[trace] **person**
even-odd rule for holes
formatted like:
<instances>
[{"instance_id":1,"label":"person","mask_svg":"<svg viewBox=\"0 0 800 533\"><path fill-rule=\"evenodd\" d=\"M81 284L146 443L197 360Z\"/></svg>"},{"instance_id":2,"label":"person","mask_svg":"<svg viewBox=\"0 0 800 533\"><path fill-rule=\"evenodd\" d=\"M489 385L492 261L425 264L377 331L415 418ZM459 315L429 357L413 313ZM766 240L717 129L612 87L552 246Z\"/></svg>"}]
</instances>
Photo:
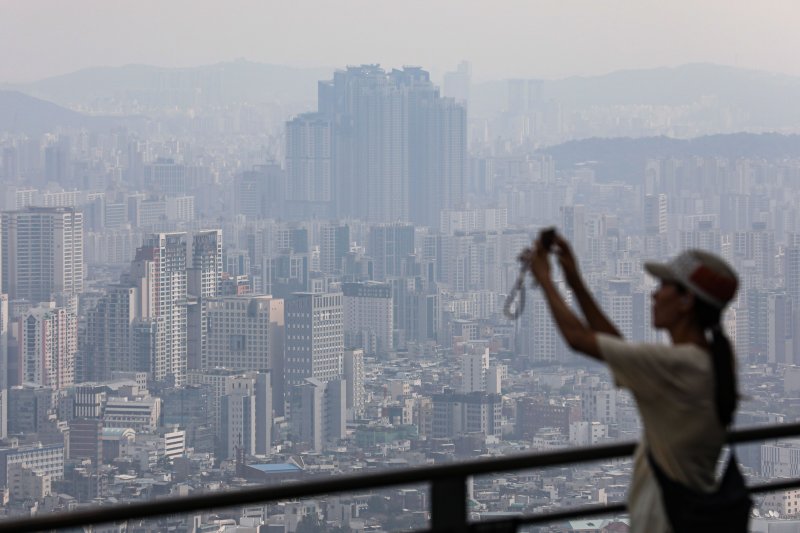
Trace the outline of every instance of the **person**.
<instances>
[{"instance_id":1,"label":"person","mask_svg":"<svg viewBox=\"0 0 800 533\"><path fill-rule=\"evenodd\" d=\"M645 263L645 269L661 283L652 295L652 326L667 331L672 344L652 344L627 342L593 299L580 275L576 259L565 239L557 234L550 251L544 247L539 237L532 249L526 249L520 258L529 268L542 290L556 324L567 344L574 350L607 364L618 387L629 389L635 399L643 426L643 435L635 452L633 473L628 495L631 532L659 533L672 531L657 482L647 456L671 479L702 494L716 490L715 470L737 402L734 356L730 343L722 330L720 319L725 307L734 298L739 280L733 269L721 258L701 250L687 250L668 263ZM573 292L585 320L581 320L567 304L552 280L549 256L551 250L557 257L567 284Z\"/></svg>"}]
</instances>

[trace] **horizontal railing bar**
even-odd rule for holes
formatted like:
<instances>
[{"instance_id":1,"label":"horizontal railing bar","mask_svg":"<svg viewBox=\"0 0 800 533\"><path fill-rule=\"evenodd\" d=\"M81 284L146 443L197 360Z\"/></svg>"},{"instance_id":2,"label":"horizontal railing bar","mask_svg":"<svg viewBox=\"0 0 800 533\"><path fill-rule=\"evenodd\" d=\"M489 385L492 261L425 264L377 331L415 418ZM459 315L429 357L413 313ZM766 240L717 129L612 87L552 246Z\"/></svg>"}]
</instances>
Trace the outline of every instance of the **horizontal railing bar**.
<instances>
[{"instance_id":1,"label":"horizontal railing bar","mask_svg":"<svg viewBox=\"0 0 800 533\"><path fill-rule=\"evenodd\" d=\"M32 518L0 520L0 533L25 532L112 522L156 516L188 513L203 510L281 500L286 500L385 487L426 483L452 477L464 477L502 471L521 470L565 464L571 464L630 455L636 444L631 442L604 446L589 447L534 454L525 454L497 459L489 459L426 467L322 479L275 486L175 498L89 509Z\"/></svg>"},{"instance_id":2,"label":"horizontal railing bar","mask_svg":"<svg viewBox=\"0 0 800 533\"><path fill-rule=\"evenodd\" d=\"M752 493L776 492L780 491L800 488L800 479L786 479L788 480L765 482L767 483L756 484L747 488Z\"/></svg>"},{"instance_id":3,"label":"horizontal railing bar","mask_svg":"<svg viewBox=\"0 0 800 533\"><path fill-rule=\"evenodd\" d=\"M727 441L731 443L739 443L766 440L789 437L795 437L800 438L800 423L793 423L789 424L780 424L739 429L729 432Z\"/></svg>"},{"instance_id":4,"label":"horizontal railing bar","mask_svg":"<svg viewBox=\"0 0 800 533\"><path fill-rule=\"evenodd\" d=\"M626 503L612 503L610 504L600 504L569 508L548 513L537 514L529 516L517 516L509 518L481 521L470 523L470 531L474 533L489 533L496 530L507 531L512 530L520 526L552 522L613 514L626 513Z\"/></svg>"},{"instance_id":5,"label":"horizontal railing bar","mask_svg":"<svg viewBox=\"0 0 800 533\"><path fill-rule=\"evenodd\" d=\"M186 514L198 511L272 501L286 500L385 487L426 483L446 478L472 476L505 471L524 470L608 459L631 455L637 445L634 441L614 444L523 454L507 457L479 460L443 465L321 479L290 484L192 496L102 507L28 518L0 520L0 533L28 532L148 518L157 516ZM800 423L742 429L730 433L728 441L735 443L795 436L800 436Z\"/></svg>"},{"instance_id":6,"label":"horizontal railing bar","mask_svg":"<svg viewBox=\"0 0 800 533\"><path fill-rule=\"evenodd\" d=\"M626 512L626 504L621 502L606 504L600 504L569 508L553 512L504 519L490 520L471 523L471 530L476 533L487 533L496 529L505 529L511 526L518 526L557 522L557 521L622 513ZM790 479L779 481L767 482L748 486L748 491L752 494L758 494L800 488L800 479Z\"/></svg>"}]
</instances>

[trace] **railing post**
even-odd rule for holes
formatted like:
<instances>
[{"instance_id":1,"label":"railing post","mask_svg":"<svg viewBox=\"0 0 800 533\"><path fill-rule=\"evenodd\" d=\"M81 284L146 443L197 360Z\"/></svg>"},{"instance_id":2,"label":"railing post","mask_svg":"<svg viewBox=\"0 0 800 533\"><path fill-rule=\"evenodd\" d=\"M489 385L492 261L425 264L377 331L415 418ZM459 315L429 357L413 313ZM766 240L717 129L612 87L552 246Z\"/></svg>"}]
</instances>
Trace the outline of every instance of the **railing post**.
<instances>
[{"instance_id":1,"label":"railing post","mask_svg":"<svg viewBox=\"0 0 800 533\"><path fill-rule=\"evenodd\" d=\"M431 524L433 533L442 533L446 532L461 533L467 533L467 492L466 477L452 477L432 481L431 490Z\"/></svg>"}]
</instances>

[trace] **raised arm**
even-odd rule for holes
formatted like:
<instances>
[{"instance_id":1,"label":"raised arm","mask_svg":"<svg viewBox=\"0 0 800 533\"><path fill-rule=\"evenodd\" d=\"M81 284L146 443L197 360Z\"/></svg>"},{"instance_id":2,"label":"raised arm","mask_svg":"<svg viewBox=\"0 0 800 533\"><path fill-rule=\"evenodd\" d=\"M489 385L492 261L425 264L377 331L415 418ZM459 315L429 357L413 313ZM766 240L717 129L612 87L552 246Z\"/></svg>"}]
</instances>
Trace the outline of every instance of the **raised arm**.
<instances>
[{"instance_id":1,"label":"raised arm","mask_svg":"<svg viewBox=\"0 0 800 533\"><path fill-rule=\"evenodd\" d=\"M602 360L603 358L598 346L595 331L582 322L569 307L554 284L551 277L548 253L537 239L534 249L523 252L522 258L528 265L533 275L540 285L547 301L554 320L561 334L569 346L573 349L595 359Z\"/></svg>"},{"instance_id":2,"label":"raised arm","mask_svg":"<svg viewBox=\"0 0 800 533\"><path fill-rule=\"evenodd\" d=\"M561 235L557 234L554 243L554 250L557 256L567 282L577 299L582 312L592 330L599 333L604 333L618 337L623 337L616 327L603 312L587 288L579 272L576 259L569 244Z\"/></svg>"}]
</instances>

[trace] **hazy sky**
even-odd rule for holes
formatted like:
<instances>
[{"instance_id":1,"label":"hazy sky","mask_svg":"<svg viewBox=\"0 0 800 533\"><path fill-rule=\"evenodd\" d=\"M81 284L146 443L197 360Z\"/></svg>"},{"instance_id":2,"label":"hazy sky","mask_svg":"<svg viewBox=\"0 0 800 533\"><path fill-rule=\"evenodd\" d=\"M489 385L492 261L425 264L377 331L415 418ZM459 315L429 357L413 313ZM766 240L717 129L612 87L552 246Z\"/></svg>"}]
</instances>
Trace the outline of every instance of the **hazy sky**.
<instances>
[{"instance_id":1,"label":"hazy sky","mask_svg":"<svg viewBox=\"0 0 800 533\"><path fill-rule=\"evenodd\" d=\"M800 63L795 59L800 46L800 3L795 0L363 0L230 0L214 2L201 0L0 0L0 82L28 81L92 66L115 66L137 63L165 66L194 66L239 58L283 65L340 67L351 63L378 62L389 68L414 63L437 73L452 69L462 58L472 61L474 80L524 76L551 78L602 73L625 68L671 66L692 62L711 62L800 75Z\"/></svg>"}]
</instances>

